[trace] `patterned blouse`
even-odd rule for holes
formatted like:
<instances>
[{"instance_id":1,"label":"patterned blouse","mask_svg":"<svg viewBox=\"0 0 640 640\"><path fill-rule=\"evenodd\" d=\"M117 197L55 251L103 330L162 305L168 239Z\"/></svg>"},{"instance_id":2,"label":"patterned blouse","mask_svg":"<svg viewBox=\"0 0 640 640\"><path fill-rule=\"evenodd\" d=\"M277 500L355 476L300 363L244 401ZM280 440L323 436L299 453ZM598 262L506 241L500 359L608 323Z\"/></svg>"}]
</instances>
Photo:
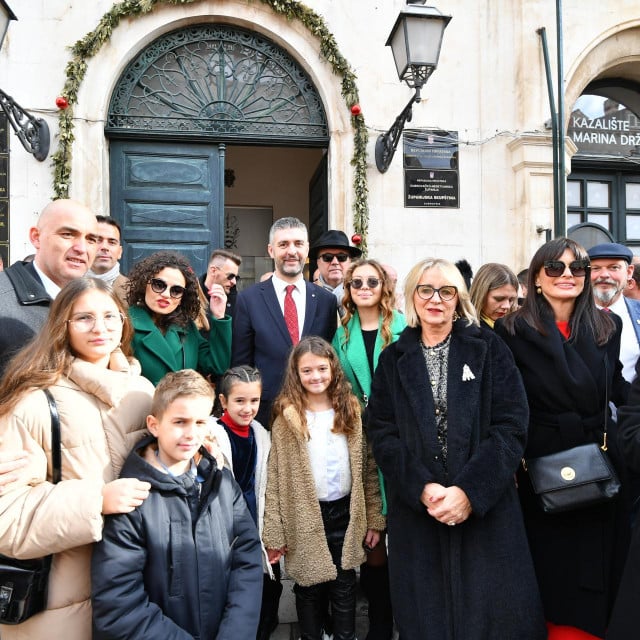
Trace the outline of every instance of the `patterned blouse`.
<instances>
[{"instance_id":1,"label":"patterned blouse","mask_svg":"<svg viewBox=\"0 0 640 640\"><path fill-rule=\"evenodd\" d=\"M448 362L451 333L445 340L433 346L428 346L420 342L425 360L435 407L435 420L438 440L442 450L441 462L446 475L448 471L447 464L447 382Z\"/></svg>"}]
</instances>

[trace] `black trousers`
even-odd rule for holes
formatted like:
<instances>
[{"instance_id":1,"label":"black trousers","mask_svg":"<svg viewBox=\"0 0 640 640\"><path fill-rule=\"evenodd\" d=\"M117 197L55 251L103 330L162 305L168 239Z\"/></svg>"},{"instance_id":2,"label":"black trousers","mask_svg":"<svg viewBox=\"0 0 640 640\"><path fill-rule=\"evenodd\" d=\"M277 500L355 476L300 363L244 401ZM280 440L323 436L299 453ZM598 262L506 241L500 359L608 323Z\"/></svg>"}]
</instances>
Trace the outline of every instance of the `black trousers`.
<instances>
[{"instance_id":1,"label":"black trousers","mask_svg":"<svg viewBox=\"0 0 640 640\"><path fill-rule=\"evenodd\" d=\"M328 601L330 603L333 626L333 640L355 640L356 570L345 570L341 568L341 561L344 538L349 522L350 495L335 501L319 502L326 536L330 552L337 571L336 580L306 587L295 584L296 607L302 640L322 640L322 630Z\"/></svg>"}]
</instances>

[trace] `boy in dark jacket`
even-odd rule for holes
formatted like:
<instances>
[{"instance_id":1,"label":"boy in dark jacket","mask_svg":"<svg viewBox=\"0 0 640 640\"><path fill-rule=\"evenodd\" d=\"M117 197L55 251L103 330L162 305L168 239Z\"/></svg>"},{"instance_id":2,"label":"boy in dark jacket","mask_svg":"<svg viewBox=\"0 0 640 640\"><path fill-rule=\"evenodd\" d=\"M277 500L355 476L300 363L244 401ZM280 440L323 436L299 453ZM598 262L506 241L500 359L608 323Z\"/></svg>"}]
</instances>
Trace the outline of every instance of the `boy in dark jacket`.
<instances>
[{"instance_id":1,"label":"boy in dark jacket","mask_svg":"<svg viewBox=\"0 0 640 640\"><path fill-rule=\"evenodd\" d=\"M147 426L152 435L138 443L123 466L121 477L136 477L152 484L150 496L130 513L105 517L102 541L95 546L92 564L93 640L140 639L187 640L192 638L227 640L255 640L259 616L262 584L261 548L258 533L241 491L229 470L219 468L215 460L202 445L208 430L207 424L214 397L210 385L195 371L184 370L167 374L157 386Z\"/></svg>"}]
</instances>

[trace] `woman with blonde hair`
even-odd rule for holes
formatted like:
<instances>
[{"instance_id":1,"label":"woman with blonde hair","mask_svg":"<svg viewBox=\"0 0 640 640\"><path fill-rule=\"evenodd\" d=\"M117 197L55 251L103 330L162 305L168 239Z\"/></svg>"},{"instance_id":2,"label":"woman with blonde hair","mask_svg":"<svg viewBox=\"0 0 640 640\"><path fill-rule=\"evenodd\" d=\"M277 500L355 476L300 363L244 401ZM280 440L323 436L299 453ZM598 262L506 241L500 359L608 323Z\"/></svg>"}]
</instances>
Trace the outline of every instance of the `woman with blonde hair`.
<instances>
[{"instance_id":1,"label":"woman with blonde hair","mask_svg":"<svg viewBox=\"0 0 640 640\"><path fill-rule=\"evenodd\" d=\"M488 263L481 266L474 277L469 293L474 306L482 324L493 329L495 321L516 310L518 295L518 278L509 267L503 264L495 263Z\"/></svg>"},{"instance_id":2,"label":"woman with blonde hair","mask_svg":"<svg viewBox=\"0 0 640 640\"><path fill-rule=\"evenodd\" d=\"M371 390L371 381L381 353L387 346L396 340L406 325L403 315L394 309L394 287L383 266L374 259L363 259L353 262L345 276L345 294L343 299L344 315L333 340L333 346L337 353L344 372L363 408L367 405ZM366 640L390 640L393 633L393 619L389 588L389 580L385 536L382 532L380 542L368 552L366 562L360 567L360 585L368 600L369 632ZM383 514L386 514L383 479L380 474L380 485L383 504Z\"/></svg>"},{"instance_id":3,"label":"woman with blonde hair","mask_svg":"<svg viewBox=\"0 0 640 640\"><path fill-rule=\"evenodd\" d=\"M491 640L497 637L542 640L547 635L513 477L525 447L528 411L523 385L508 348L493 332L481 330L460 271L452 263L430 257L415 265L407 277L405 287L407 329L382 352L372 385L367 415L367 427L376 461L385 479L389 541L389 568L394 617L401 638Z\"/></svg>"},{"instance_id":4,"label":"woman with blonde hair","mask_svg":"<svg viewBox=\"0 0 640 640\"><path fill-rule=\"evenodd\" d=\"M120 468L130 450L143 433L153 394L153 385L139 374L139 364L130 357L131 326L118 299L103 281L91 278L74 280L62 289L52 304L47 321L38 335L12 359L0 384L0 427L1 449L5 451L28 450L28 465L20 473L19 480L8 487L0 498L0 553L18 559L37 558L53 554L46 609L18 625L0 627L3 640L63 637L67 640L85 640L91 637L90 564L92 543L101 539L104 514L131 512L148 496L149 484L132 478L117 479ZM44 390L49 390L55 401L61 425L61 482L52 483L51 416Z\"/></svg>"}]
</instances>

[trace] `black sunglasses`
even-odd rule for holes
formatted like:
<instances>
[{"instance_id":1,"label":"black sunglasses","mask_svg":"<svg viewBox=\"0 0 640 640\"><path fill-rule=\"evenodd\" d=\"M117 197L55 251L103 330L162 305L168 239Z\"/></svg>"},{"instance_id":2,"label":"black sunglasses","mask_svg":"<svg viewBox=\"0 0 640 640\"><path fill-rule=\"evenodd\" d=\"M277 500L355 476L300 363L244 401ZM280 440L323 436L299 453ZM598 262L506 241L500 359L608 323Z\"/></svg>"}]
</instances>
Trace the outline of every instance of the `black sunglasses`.
<instances>
[{"instance_id":1,"label":"black sunglasses","mask_svg":"<svg viewBox=\"0 0 640 640\"><path fill-rule=\"evenodd\" d=\"M156 293L162 293L170 286L165 281L159 278L151 278L149 282L152 290ZM169 289L169 296L175 299L181 298L185 291L185 287L178 285L172 285Z\"/></svg>"},{"instance_id":2,"label":"black sunglasses","mask_svg":"<svg viewBox=\"0 0 640 640\"><path fill-rule=\"evenodd\" d=\"M318 255L318 259L322 260L323 262L328 263L332 262L335 257L340 263L346 262L350 258L349 254L344 253L334 254L330 254L326 253L319 256Z\"/></svg>"},{"instance_id":3,"label":"black sunglasses","mask_svg":"<svg viewBox=\"0 0 640 640\"><path fill-rule=\"evenodd\" d=\"M361 278L355 278L347 285L356 290L362 288L366 282L367 287L371 289L375 289L380 284L381 280L377 278L373 277L367 277L365 281Z\"/></svg>"},{"instance_id":4,"label":"black sunglasses","mask_svg":"<svg viewBox=\"0 0 640 640\"><path fill-rule=\"evenodd\" d=\"M231 273L225 273L225 278L229 281L234 281L232 280L240 281L241 277L237 274ZM214 265L212 265L211 269L217 270L221 270L220 268Z\"/></svg>"},{"instance_id":5,"label":"black sunglasses","mask_svg":"<svg viewBox=\"0 0 640 640\"><path fill-rule=\"evenodd\" d=\"M559 277L563 275L567 267L568 267L573 277L584 277L590 269L590 266L588 262L584 260L576 260L567 265L563 262L559 260L550 260L543 263L545 274L549 277Z\"/></svg>"}]
</instances>

